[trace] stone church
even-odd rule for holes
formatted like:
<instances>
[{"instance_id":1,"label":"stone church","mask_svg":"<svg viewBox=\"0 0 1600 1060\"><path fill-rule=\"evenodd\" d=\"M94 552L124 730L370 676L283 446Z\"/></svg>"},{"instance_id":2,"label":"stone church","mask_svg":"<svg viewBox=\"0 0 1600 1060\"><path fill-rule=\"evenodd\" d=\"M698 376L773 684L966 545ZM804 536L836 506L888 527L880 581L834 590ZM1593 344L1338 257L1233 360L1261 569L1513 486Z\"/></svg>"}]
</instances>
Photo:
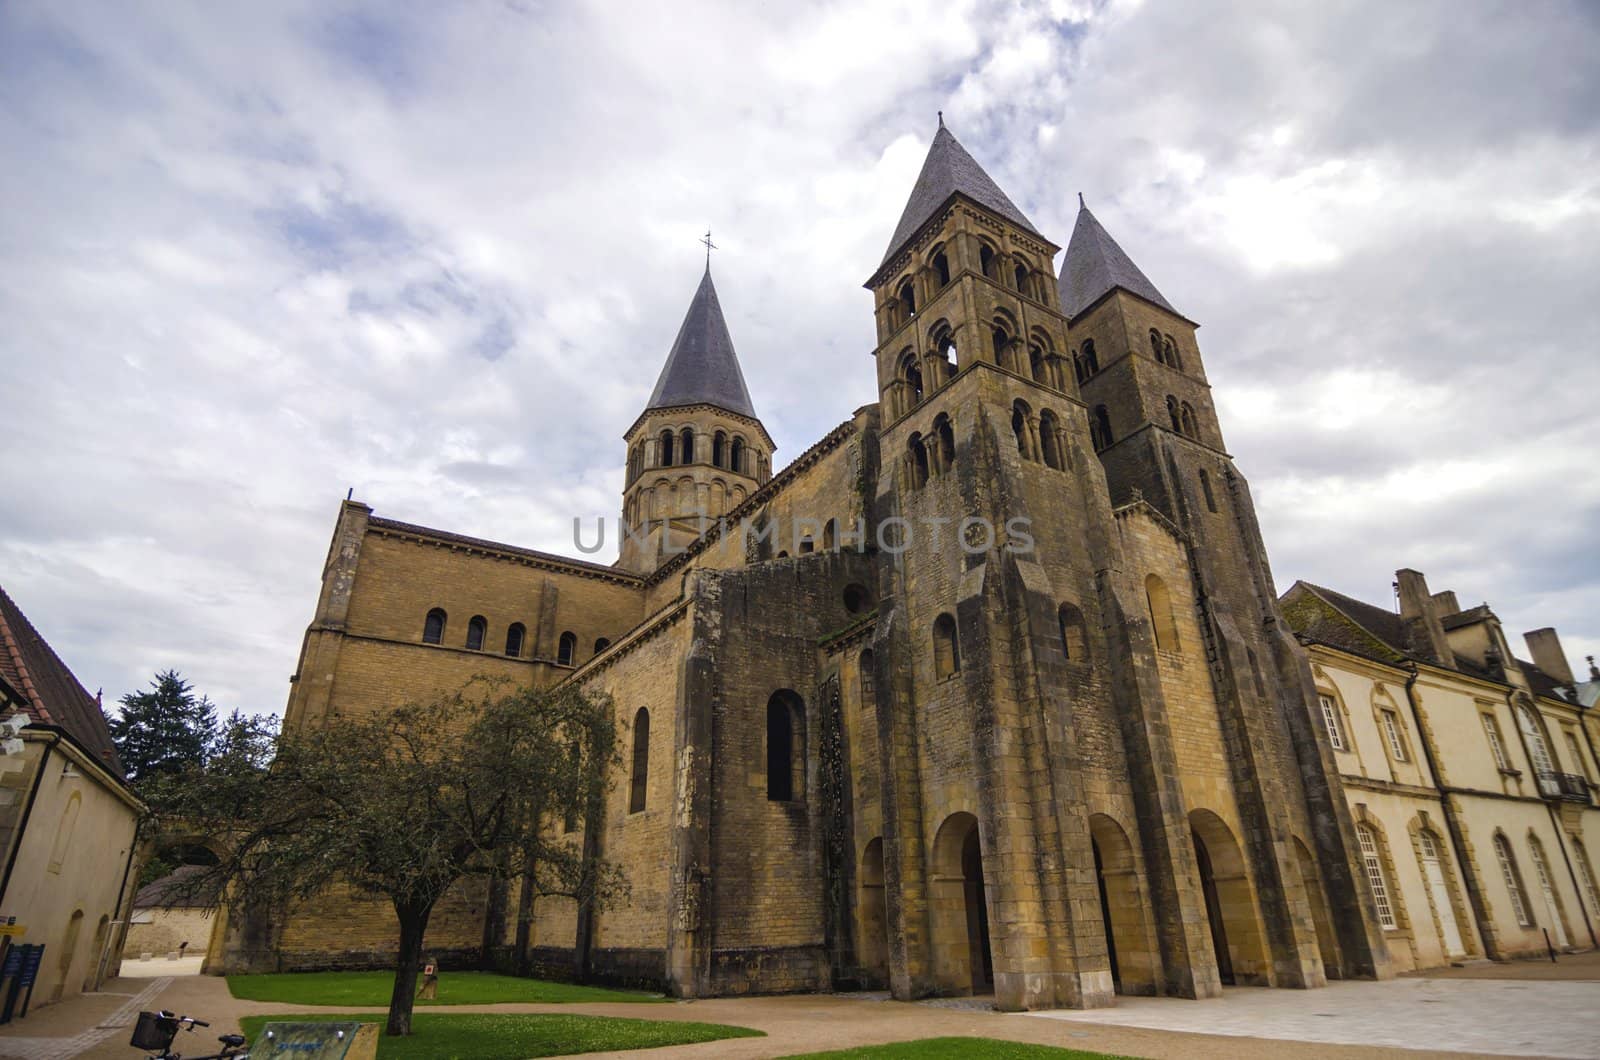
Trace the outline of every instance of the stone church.
<instances>
[{"instance_id":1,"label":"stone church","mask_svg":"<svg viewBox=\"0 0 1600 1060\"><path fill-rule=\"evenodd\" d=\"M615 564L592 563L387 519L357 501L342 505L288 707L289 727L447 689L486 672L540 685L570 681L612 694L626 732L625 763L590 841L629 876L630 900L596 912L506 888L465 888L436 913L427 944L436 952L578 968L601 980L659 983L676 996L887 987L895 997L992 993L1000 1009L1108 1006L1118 993L1216 997L1225 983L1314 988L1330 978L1390 976L1390 962L1303 649L1283 621L1248 486L1226 449L1192 321L1166 299L1081 202L1058 278L1057 251L941 123L882 260L870 274L879 395L774 474L774 445L751 399L708 267L647 404L627 430L623 517L631 527ZM388 906L332 895L265 931L219 933L215 968L368 966L391 959L394 934Z\"/></svg>"}]
</instances>

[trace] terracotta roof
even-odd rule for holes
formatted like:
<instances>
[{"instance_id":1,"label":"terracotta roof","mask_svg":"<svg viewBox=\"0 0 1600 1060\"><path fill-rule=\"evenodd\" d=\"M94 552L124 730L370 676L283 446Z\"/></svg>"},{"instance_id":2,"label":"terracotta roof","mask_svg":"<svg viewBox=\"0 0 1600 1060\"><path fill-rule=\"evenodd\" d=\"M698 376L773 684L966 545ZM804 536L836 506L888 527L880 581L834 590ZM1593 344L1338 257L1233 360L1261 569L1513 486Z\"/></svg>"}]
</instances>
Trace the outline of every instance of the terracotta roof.
<instances>
[{"instance_id":1,"label":"terracotta roof","mask_svg":"<svg viewBox=\"0 0 1600 1060\"><path fill-rule=\"evenodd\" d=\"M755 419L756 415L708 267L695 293L646 408L650 409L709 404Z\"/></svg>"},{"instance_id":2,"label":"terracotta roof","mask_svg":"<svg viewBox=\"0 0 1600 1060\"><path fill-rule=\"evenodd\" d=\"M1063 261L1058 286L1063 312L1070 320L1115 288L1121 288L1175 314L1180 315L1133 262L1080 200L1080 209Z\"/></svg>"},{"instance_id":3,"label":"terracotta roof","mask_svg":"<svg viewBox=\"0 0 1600 1060\"><path fill-rule=\"evenodd\" d=\"M880 265L880 269L914 238L919 229L937 213L952 196L959 193L1042 239L1036 228L941 122L904 210Z\"/></svg>"},{"instance_id":4,"label":"terracotta roof","mask_svg":"<svg viewBox=\"0 0 1600 1060\"><path fill-rule=\"evenodd\" d=\"M0 676L20 694L25 702L25 711L35 723L59 727L119 778L123 771L99 704L86 690L5 591L0 587Z\"/></svg>"}]
</instances>

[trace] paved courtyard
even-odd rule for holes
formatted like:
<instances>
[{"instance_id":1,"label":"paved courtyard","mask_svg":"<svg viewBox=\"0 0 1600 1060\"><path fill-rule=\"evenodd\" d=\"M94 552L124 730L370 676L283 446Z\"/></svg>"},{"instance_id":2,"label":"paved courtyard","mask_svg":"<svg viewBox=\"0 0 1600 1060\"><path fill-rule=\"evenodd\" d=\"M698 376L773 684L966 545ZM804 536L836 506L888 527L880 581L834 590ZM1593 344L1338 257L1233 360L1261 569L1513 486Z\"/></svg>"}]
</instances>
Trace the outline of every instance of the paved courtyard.
<instances>
[{"instance_id":1,"label":"paved courtyard","mask_svg":"<svg viewBox=\"0 0 1600 1060\"><path fill-rule=\"evenodd\" d=\"M764 998L723 999L645 1006L622 1004L452 1006L450 1012L557 1012L728 1023L761 1029L769 1036L608 1055L638 1059L756 1058L945 1035L1000 1038L1131 1056L1216 1060L1370 1060L1383 1057L1505 1056L1600 1057L1600 982L1580 980L1600 973L1600 955L1550 968L1528 965L1473 966L1453 971L1454 978L1405 978L1385 983L1339 983L1318 991L1235 989L1216 1001L1124 998L1116 1008L1089 1012L995 1013L980 999L949 999L909 1004L884 1000L882 995L804 995ZM126 1045L134 1016L142 1008L167 1008L211 1020L211 1038L184 1036L185 1052L198 1052L219 1033L236 1031L242 1015L305 1012L308 1006L234 1000L220 978L187 976L112 980L105 991L34 1011L0 1030L0 1058L14 1060L129 1060L137 1054ZM380 1009L339 1009L377 1014ZM1472 978L1492 974L1515 978Z\"/></svg>"},{"instance_id":2,"label":"paved courtyard","mask_svg":"<svg viewBox=\"0 0 1600 1060\"><path fill-rule=\"evenodd\" d=\"M1583 1058L1600 1057L1600 983L1478 979L1404 978L1388 982L1337 982L1316 991L1229 988L1219 1001L1198 1002L1159 998L1123 998L1115 1008L1083 1012L1054 1011L1027 1016L1084 1025L1110 1025L1306 1042L1510 1055Z\"/></svg>"}]
</instances>

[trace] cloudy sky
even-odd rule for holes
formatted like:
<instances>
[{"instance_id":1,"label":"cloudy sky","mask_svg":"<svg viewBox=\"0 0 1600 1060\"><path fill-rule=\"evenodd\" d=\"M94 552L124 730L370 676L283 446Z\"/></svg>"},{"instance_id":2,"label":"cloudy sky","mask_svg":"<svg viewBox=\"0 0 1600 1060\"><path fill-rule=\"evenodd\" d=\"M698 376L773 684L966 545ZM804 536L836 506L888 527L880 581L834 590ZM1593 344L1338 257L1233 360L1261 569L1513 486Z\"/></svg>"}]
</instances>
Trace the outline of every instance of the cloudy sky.
<instances>
[{"instance_id":1,"label":"cloudy sky","mask_svg":"<svg viewBox=\"0 0 1600 1060\"><path fill-rule=\"evenodd\" d=\"M871 300L860 284L879 261L942 109L951 128L1043 232L1065 243L1078 192L1172 303L1196 320L1230 448L1253 485L1280 589L1303 577L1387 605L1393 569L1412 565L1468 603L1489 600L1512 632L1555 624L1575 662L1600 648L1600 423L1600 8L1581 4L1069 4L572 4L519 0L465 5L21 2L0 6L0 423L0 580L89 687L113 698L176 666L225 707L281 712L339 502L349 488L385 516L571 554L571 516L612 515L619 504L625 430L647 396L702 269L700 233L715 230L714 271L752 394L785 462L873 397Z\"/></svg>"}]
</instances>

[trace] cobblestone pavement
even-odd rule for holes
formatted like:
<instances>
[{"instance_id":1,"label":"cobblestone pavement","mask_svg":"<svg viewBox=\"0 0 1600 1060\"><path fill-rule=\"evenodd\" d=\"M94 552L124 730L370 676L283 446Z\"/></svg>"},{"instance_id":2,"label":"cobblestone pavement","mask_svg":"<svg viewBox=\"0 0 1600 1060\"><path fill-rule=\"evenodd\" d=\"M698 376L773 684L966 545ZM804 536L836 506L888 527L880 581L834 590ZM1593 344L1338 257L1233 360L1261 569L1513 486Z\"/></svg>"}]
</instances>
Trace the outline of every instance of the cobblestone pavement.
<instances>
[{"instance_id":1,"label":"cobblestone pavement","mask_svg":"<svg viewBox=\"0 0 1600 1060\"><path fill-rule=\"evenodd\" d=\"M1600 1056L1600 991L1593 982L1422 978L1405 978L1387 982L1338 982L1314 991L1229 988L1219 1001L1198 1002L1167 998L1123 998L1115 1008L1090 1011L1055 1011L1028 1014L1032 1018L1083 1025L1111 1025L1330 1044L1380 1046L1507 1055L1588 1058Z\"/></svg>"}]
</instances>

